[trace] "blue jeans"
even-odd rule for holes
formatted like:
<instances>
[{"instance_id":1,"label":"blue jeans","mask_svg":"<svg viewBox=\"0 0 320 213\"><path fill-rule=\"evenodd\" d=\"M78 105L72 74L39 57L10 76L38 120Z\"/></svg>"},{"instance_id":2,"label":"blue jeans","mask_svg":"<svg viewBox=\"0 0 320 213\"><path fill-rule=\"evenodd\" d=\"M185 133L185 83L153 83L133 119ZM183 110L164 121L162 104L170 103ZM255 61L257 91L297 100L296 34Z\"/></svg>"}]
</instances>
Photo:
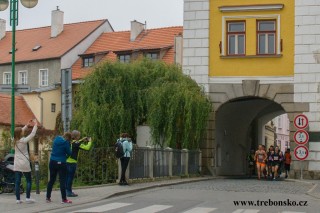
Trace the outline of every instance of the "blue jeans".
<instances>
[{"instance_id":1,"label":"blue jeans","mask_svg":"<svg viewBox=\"0 0 320 213\"><path fill-rule=\"evenodd\" d=\"M46 196L49 200L51 197L52 189L54 184L56 180L57 174L59 174L60 185L60 189L62 198L62 200L65 200L66 198L66 174L67 172L66 163L62 162L58 162L56 161L50 160L49 166L50 174L50 179L47 186L47 192Z\"/></svg>"},{"instance_id":2,"label":"blue jeans","mask_svg":"<svg viewBox=\"0 0 320 213\"><path fill-rule=\"evenodd\" d=\"M67 170L66 187L66 191L67 195L71 195L73 193L72 191L72 187L73 181L77 167L77 163L67 163Z\"/></svg>"},{"instance_id":3,"label":"blue jeans","mask_svg":"<svg viewBox=\"0 0 320 213\"><path fill-rule=\"evenodd\" d=\"M32 183L31 176L31 172L24 172L15 171L15 188L16 200L20 200L20 191L21 177L24 175L26 179L27 184L26 189L26 198L30 198L31 189Z\"/></svg>"}]
</instances>

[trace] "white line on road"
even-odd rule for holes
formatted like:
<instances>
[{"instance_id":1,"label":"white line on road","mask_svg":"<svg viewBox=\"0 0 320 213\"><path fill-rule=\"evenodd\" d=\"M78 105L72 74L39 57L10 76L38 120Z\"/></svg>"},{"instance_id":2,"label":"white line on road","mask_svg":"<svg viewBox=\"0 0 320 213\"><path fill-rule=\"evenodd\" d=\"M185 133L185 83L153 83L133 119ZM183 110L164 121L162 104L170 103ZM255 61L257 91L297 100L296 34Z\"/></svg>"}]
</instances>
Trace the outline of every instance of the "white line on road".
<instances>
[{"instance_id":1,"label":"white line on road","mask_svg":"<svg viewBox=\"0 0 320 213\"><path fill-rule=\"evenodd\" d=\"M165 205L154 205L140 209L128 212L129 213L154 213L167 209L172 207L173 206Z\"/></svg>"},{"instance_id":2,"label":"white line on road","mask_svg":"<svg viewBox=\"0 0 320 213\"><path fill-rule=\"evenodd\" d=\"M195 207L197 208L193 208L182 213L209 213L214 211L215 209L216 211L216 208L212 208L200 207Z\"/></svg>"},{"instance_id":3,"label":"white line on road","mask_svg":"<svg viewBox=\"0 0 320 213\"><path fill-rule=\"evenodd\" d=\"M117 209L123 207L128 206L133 204L131 203L110 203L105 205L104 205L90 208L82 210L76 211L74 213L86 212L97 213L106 211L111 210Z\"/></svg>"},{"instance_id":4,"label":"white line on road","mask_svg":"<svg viewBox=\"0 0 320 213\"><path fill-rule=\"evenodd\" d=\"M261 210L251 209L237 209L237 210L232 213L257 213Z\"/></svg>"},{"instance_id":5,"label":"white line on road","mask_svg":"<svg viewBox=\"0 0 320 213\"><path fill-rule=\"evenodd\" d=\"M307 212L302 212L288 211L284 211L281 213L305 213Z\"/></svg>"}]
</instances>

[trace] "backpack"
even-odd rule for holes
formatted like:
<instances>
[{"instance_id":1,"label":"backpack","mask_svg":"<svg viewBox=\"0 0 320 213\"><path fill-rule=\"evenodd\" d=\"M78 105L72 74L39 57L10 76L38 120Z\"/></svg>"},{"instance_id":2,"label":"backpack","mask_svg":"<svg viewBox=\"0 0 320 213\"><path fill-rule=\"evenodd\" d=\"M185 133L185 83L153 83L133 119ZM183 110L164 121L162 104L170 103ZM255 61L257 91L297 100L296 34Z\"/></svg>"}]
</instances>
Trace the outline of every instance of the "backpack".
<instances>
[{"instance_id":1,"label":"backpack","mask_svg":"<svg viewBox=\"0 0 320 213\"><path fill-rule=\"evenodd\" d=\"M116 143L115 144L115 154L116 158L120 158L124 156L125 153L124 152L122 144L123 141L119 139L118 139Z\"/></svg>"}]
</instances>

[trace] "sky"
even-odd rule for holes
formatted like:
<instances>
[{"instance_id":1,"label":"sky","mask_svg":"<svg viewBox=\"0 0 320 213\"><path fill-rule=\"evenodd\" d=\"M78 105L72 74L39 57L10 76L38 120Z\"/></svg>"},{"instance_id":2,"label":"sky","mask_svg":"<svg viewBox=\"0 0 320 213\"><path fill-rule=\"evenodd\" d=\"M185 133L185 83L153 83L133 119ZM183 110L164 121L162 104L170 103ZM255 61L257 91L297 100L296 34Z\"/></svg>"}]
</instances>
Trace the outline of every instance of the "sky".
<instances>
[{"instance_id":1,"label":"sky","mask_svg":"<svg viewBox=\"0 0 320 213\"><path fill-rule=\"evenodd\" d=\"M108 19L115 31L130 29L130 21L135 20L143 23L147 21L147 28L154 28L172 26L183 26L183 0L39 0L38 5L31 9L24 8L19 2L19 23L16 29L23 29L47 26L51 25L51 11L56 9L57 5L64 13L64 23L70 23L102 19ZM4 11L0 11L0 18L7 20L7 31L11 31L11 28L9 24L9 8Z\"/></svg>"}]
</instances>

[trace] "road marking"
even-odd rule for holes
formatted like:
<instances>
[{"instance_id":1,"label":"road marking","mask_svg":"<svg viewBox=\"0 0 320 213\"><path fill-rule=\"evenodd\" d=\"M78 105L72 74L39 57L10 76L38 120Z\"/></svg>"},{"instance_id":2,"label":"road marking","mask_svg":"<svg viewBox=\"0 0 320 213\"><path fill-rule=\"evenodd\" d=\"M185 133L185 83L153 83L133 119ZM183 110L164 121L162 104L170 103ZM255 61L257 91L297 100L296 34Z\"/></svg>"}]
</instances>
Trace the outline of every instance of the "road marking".
<instances>
[{"instance_id":1,"label":"road marking","mask_svg":"<svg viewBox=\"0 0 320 213\"><path fill-rule=\"evenodd\" d=\"M165 205L154 205L140 209L128 212L129 213L154 213L167 209L172 207L173 206Z\"/></svg>"},{"instance_id":2,"label":"road marking","mask_svg":"<svg viewBox=\"0 0 320 213\"><path fill-rule=\"evenodd\" d=\"M232 213L257 213L261 210L251 209L237 209L237 210Z\"/></svg>"},{"instance_id":3,"label":"road marking","mask_svg":"<svg viewBox=\"0 0 320 213\"><path fill-rule=\"evenodd\" d=\"M305 213L307 212L302 212L288 211L284 211L281 213Z\"/></svg>"},{"instance_id":4,"label":"road marking","mask_svg":"<svg viewBox=\"0 0 320 213\"><path fill-rule=\"evenodd\" d=\"M212 208L200 207L195 207L197 208L193 208L182 213L209 213L214 211L215 209L216 211L216 208Z\"/></svg>"},{"instance_id":5,"label":"road marking","mask_svg":"<svg viewBox=\"0 0 320 213\"><path fill-rule=\"evenodd\" d=\"M86 212L97 213L106 211L111 210L117 209L123 207L128 206L133 204L131 203L110 203L108 204L99 206L86 209L82 210L75 211L74 213Z\"/></svg>"}]
</instances>

